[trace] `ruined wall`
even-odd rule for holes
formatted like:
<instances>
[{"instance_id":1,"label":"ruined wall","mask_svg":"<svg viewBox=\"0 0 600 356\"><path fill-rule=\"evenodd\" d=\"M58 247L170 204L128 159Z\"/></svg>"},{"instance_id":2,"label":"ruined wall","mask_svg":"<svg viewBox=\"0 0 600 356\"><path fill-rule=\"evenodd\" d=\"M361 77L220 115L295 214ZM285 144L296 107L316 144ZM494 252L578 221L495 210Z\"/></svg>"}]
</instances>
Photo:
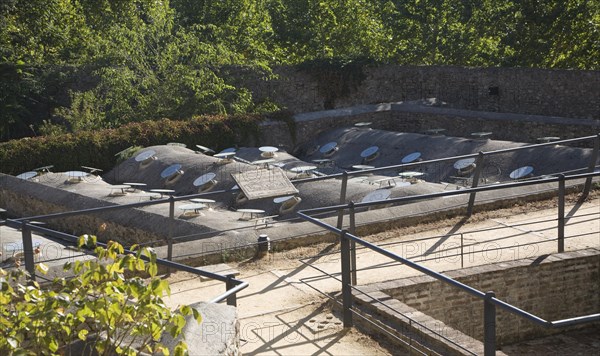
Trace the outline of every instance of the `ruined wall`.
<instances>
[{"instance_id":1,"label":"ruined wall","mask_svg":"<svg viewBox=\"0 0 600 356\"><path fill-rule=\"evenodd\" d=\"M293 127L281 122L267 122L262 125L261 143L281 147L289 152L302 155L302 145L315 139L320 133L336 128L354 125L359 122L371 122L371 128L402 132L424 133L428 130L436 128L445 128L443 134L448 136L472 138L471 133L484 131L492 132L491 139L521 142L538 143L538 138L551 136L566 139L596 135L600 133L600 120L588 120L519 114L508 114L478 111L453 109L446 107L434 107L422 104L407 103L399 104L386 104L358 106L341 109L299 114L294 116L294 123ZM586 147L593 147L593 141L589 140L575 145Z\"/></svg>"},{"instance_id":2,"label":"ruined wall","mask_svg":"<svg viewBox=\"0 0 600 356\"><path fill-rule=\"evenodd\" d=\"M455 108L484 111L543 115L600 120L600 71L555 70L526 68L476 68L421 66L389 66L354 68L355 73L325 71L319 68L279 67L273 69L278 78L267 81L255 74L247 72L239 74L240 84L248 86L257 102L268 98L296 113L332 109L357 105L417 100L434 97L448 103Z\"/></svg>"},{"instance_id":3,"label":"ruined wall","mask_svg":"<svg viewBox=\"0 0 600 356\"><path fill-rule=\"evenodd\" d=\"M600 250L590 248L585 250L555 254L535 259L518 260L474 267L446 273L450 276L465 284L483 291L494 291L498 298L547 320L556 320L600 312ZM382 287L382 291L403 303L442 322L478 340L483 340L483 302L452 286L425 276L388 282ZM538 326L528 320L516 316L497 307L497 345L507 344L560 332L560 329L549 329Z\"/></svg>"}]
</instances>

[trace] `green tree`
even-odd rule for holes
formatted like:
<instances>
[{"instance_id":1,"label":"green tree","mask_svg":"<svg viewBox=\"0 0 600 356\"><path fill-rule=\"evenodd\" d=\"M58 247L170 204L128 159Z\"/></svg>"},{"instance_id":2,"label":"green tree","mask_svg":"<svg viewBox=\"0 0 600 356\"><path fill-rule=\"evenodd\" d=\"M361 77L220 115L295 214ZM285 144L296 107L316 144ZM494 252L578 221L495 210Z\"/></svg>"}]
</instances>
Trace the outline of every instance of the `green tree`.
<instances>
[{"instance_id":1,"label":"green tree","mask_svg":"<svg viewBox=\"0 0 600 356\"><path fill-rule=\"evenodd\" d=\"M280 58L285 62L298 62L306 60L336 58L369 58L375 60L380 60L386 57L389 50L393 45L390 30L385 28L374 2L362 0L324 1L306 0L302 1L280 0L273 0L269 5L269 9L272 20L275 40L279 43L280 51L289 58Z\"/></svg>"},{"instance_id":2,"label":"green tree","mask_svg":"<svg viewBox=\"0 0 600 356\"><path fill-rule=\"evenodd\" d=\"M516 15L515 30L505 41L516 49L513 65L517 65L552 68L556 67L565 68L596 69L600 68L600 3L596 1L576 0L570 0L543 2L528 0L519 3Z\"/></svg>"},{"instance_id":3,"label":"green tree","mask_svg":"<svg viewBox=\"0 0 600 356\"><path fill-rule=\"evenodd\" d=\"M194 115L239 113L257 110L250 92L241 86L243 73L238 67L257 69L266 79L272 75L269 66L274 64L375 62L414 65L508 66L586 69L600 69L600 2L584 0L523 1L377 0L76 0L5 0L0 3L0 62L7 63L0 71L0 137L5 138L33 133L30 125L45 122L43 132L54 132L65 123L72 130L115 127L128 122L167 117L185 119ZM70 66L76 69L66 71L73 77L53 75ZM50 90L65 87L70 91ZM78 73L89 80L79 80Z\"/></svg>"},{"instance_id":4,"label":"green tree","mask_svg":"<svg viewBox=\"0 0 600 356\"><path fill-rule=\"evenodd\" d=\"M274 43L272 39L273 33L270 15L267 9L269 0L171 0L172 5L176 12L177 23L186 30L202 28L202 32L198 32L200 41L226 46L231 52L236 54L235 63L247 65L266 65L274 60L271 50Z\"/></svg>"},{"instance_id":5,"label":"green tree","mask_svg":"<svg viewBox=\"0 0 600 356\"><path fill-rule=\"evenodd\" d=\"M0 7L0 44L2 60L16 63L20 61L26 64L71 63L80 59L85 51L86 44L90 39L90 33L77 2L69 0L10 0Z\"/></svg>"},{"instance_id":6,"label":"green tree","mask_svg":"<svg viewBox=\"0 0 600 356\"><path fill-rule=\"evenodd\" d=\"M124 254L123 246L110 241L107 248L96 247L95 236L83 235L78 243L82 247L93 248L98 260L94 259L65 264L64 270L74 273L74 278L55 278L50 288L42 288L38 283L20 284L24 273L19 269L8 272L0 269L0 323L0 353L30 355L49 354L56 355L70 353L70 349L76 341L89 342L100 355L115 354L135 355L140 351L169 354L169 350L159 343L163 333L170 333L173 337L179 336L186 322L185 315L193 314L197 321L201 320L199 312L187 306L172 311L163 303L162 296L169 293L168 282L157 277L156 255L150 249L140 249L134 254ZM186 344L182 341L175 348L175 355L187 352ZM43 272L47 269L43 264L38 264L38 270ZM138 274L146 274L150 276L149 280L142 279Z\"/></svg>"}]
</instances>

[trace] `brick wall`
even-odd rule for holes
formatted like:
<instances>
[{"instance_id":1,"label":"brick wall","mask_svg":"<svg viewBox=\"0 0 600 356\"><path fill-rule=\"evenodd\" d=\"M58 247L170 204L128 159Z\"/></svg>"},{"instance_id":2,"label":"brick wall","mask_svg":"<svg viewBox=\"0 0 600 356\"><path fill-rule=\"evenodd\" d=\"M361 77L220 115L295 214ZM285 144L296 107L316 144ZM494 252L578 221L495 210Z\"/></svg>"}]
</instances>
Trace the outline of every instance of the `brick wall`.
<instances>
[{"instance_id":1,"label":"brick wall","mask_svg":"<svg viewBox=\"0 0 600 356\"><path fill-rule=\"evenodd\" d=\"M519 308L550 321L596 313L600 313L600 252L597 248L578 251L555 254L542 258L511 261L475 267L447 273L450 277L482 291L494 291L498 298L514 305ZM452 286L434 280L430 277L425 276L389 282L382 286L382 291L403 303L444 323L449 326L479 340L483 339L483 302ZM562 330L544 328L497 307L497 345L507 344L560 332Z\"/></svg>"}]
</instances>

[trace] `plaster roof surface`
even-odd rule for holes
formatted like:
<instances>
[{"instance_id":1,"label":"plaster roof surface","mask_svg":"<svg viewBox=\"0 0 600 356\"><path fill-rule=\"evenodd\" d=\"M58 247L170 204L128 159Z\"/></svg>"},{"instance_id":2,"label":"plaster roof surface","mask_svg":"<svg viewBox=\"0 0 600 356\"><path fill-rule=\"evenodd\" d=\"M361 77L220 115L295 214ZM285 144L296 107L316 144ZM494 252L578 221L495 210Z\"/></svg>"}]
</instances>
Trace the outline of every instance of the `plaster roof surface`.
<instances>
[{"instance_id":1,"label":"plaster roof surface","mask_svg":"<svg viewBox=\"0 0 600 356\"><path fill-rule=\"evenodd\" d=\"M327 158L332 161L328 167L319 167L315 170L325 175L353 170L351 166L363 163L360 154L365 148L375 145L379 147L378 156L368 163L376 168L400 164L403 157L413 152L421 152L422 162L448 157L525 146L525 143L396 132L367 128L347 127L324 132L313 140L298 147L292 154L279 149L268 165L279 165L298 190L299 203L292 209L281 212L281 204L273 203L273 197L254 200L245 200L240 190L231 190L236 184L231 174L256 171L263 168L251 163L265 158L258 147L241 147L236 150L234 159L226 160L203 154L184 147L164 145L145 148L101 176L90 175L75 183L62 173L48 173L29 181L19 180L19 185L31 185L32 194L41 199L51 199L53 204L75 210L105 205L135 203L151 200L150 189L173 189L175 196L198 194L203 187L194 186L193 182L203 174L214 174L215 184L201 196L216 201L211 207L192 217L179 217L175 236L221 237L219 241L229 244L234 240L225 231L256 226L252 222L242 221L237 209L259 209L281 221L295 218L298 210L340 204L341 178L313 181L295 181L300 176L290 168L313 165L312 161ZM447 161L423 164L411 164L375 172L353 172L347 184L346 202L359 202L378 189L389 189L391 198L461 189L468 176L456 177L459 172L453 166L457 159ZM509 173L522 166L531 165L536 176L587 168L592 149L552 145L487 156L483 174L487 184L499 181L510 181ZM145 215L133 214L129 220L126 213L113 213L113 217L127 226L139 228L166 235L165 217L169 214L168 203L135 209ZM111 185L120 185L126 182L145 183L146 188L120 196L112 194ZM383 215L393 217L396 213L379 209L388 206L384 204L371 208L368 215L378 220ZM181 174L167 179L161 177L160 172L174 164L181 164ZM339 149L326 158L317 147L336 141ZM282 222L270 231L275 232L279 225L281 237L299 233ZM134 157L148 150L155 151L154 160L139 162ZM402 179L397 175L403 171L416 171L424 175L413 179ZM439 203L422 202L423 207L439 208ZM254 241L254 233L243 234L239 238ZM179 206L189 202L183 200L175 203L175 212ZM148 218L153 214L159 215L159 219ZM445 204L456 199L445 199ZM39 211L30 215L46 213Z\"/></svg>"}]
</instances>

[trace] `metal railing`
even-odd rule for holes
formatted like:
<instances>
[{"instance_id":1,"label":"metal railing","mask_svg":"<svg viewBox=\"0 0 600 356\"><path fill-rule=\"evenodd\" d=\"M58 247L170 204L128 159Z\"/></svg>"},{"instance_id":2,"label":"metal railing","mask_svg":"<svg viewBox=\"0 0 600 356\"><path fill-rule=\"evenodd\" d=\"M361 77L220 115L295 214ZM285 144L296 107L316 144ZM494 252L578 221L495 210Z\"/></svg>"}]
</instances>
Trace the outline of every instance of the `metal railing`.
<instances>
[{"instance_id":1,"label":"metal railing","mask_svg":"<svg viewBox=\"0 0 600 356\"><path fill-rule=\"evenodd\" d=\"M338 211L337 227L341 228L343 224L343 210L339 206L345 206L347 185L349 177L390 170L407 168L436 163L442 163L467 158L476 158L476 167L474 172L471 189L452 192L445 192L428 195L427 198L464 194L469 191L470 197L466 215L472 214L476 193L496 188L482 187L477 186L486 158L492 155L539 147L581 142L590 140L594 141L594 147L587 170L592 172L598 159L600 147L600 134L591 136L550 142L505 149L417 162L351 172L346 172L312 178L296 179L293 183L300 183L342 178L339 205L332 211L331 207L311 209L311 214L323 213ZM61 233L28 223L32 221L43 221L52 219L119 210L169 203L169 218L171 222L166 239L167 247L167 260L161 259L159 263L169 268L182 269L184 265L172 263L173 255L173 243L180 239L203 235L203 232L195 235L173 237L175 202L227 192L232 192L232 190L220 190L182 196L171 196L166 198L134 203L115 205L57 213L40 215L8 220L0 223L25 230L32 231L44 232L50 235L70 236L67 240L71 241L73 236ZM25 263L27 269L33 271L33 250L26 245L31 244L25 241L26 237L24 237L23 245L25 249ZM592 175L578 175L586 179L582 197L585 198L591 189ZM396 199L385 200L389 203L417 200L420 198L405 197ZM507 188L529 185L525 182L502 184ZM353 205L356 207L378 205L374 203L359 203ZM549 178L542 178L537 180L533 184L553 181ZM559 237L559 246L564 243L564 222L562 222L563 237ZM231 283L239 285L243 282L234 279ZM195 269L192 273L201 274L200 270ZM563 190L562 199L564 199L564 185ZM228 277L220 276L221 280ZM207 234L215 234L219 232L212 232ZM350 219L354 219L353 213Z\"/></svg>"},{"instance_id":2,"label":"metal railing","mask_svg":"<svg viewBox=\"0 0 600 356\"><path fill-rule=\"evenodd\" d=\"M174 219L174 202L184 200L206 195L208 194L195 194L191 195L152 200L143 202L119 205L115 205L49 214L33 216L15 219L8 219L0 221L0 225L6 225L13 228L21 230L25 267L31 279L35 280L36 276L35 270L34 253L32 238L32 232L42 233L51 237L66 241L72 244L77 244L78 237L74 235L61 232L50 229L31 223L32 221L41 222L48 220L102 212L134 208L169 203L170 218L173 223ZM188 272L196 275L220 281L225 283L226 292L214 298L208 302L215 303L227 300L227 304L235 306L237 302L236 293L249 286L247 282L234 278L233 275L224 275L207 271L172 261L172 224L169 228L167 259L156 258L157 265L166 267L169 273L172 269ZM98 241L98 246L105 246L107 245ZM131 251L125 249L125 253L130 253Z\"/></svg>"},{"instance_id":3,"label":"metal railing","mask_svg":"<svg viewBox=\"0 0 600 356\"><path fill-rule=\"evenodd\" d=\"M415 320L396 310L386 302L370 295L357 288L353 284L352 290L369 298L378 304L383 306L389 310L402 316L408 322L410 330L417 328L430 334L435 335L438 339L459 349L468 354L477 355L475 353L422 323ZM383 328L359 311L352 308L349 310L355 315L374 326L381 329L387 335L400 342L413 350L417 345L426 348L428 347L424 341L420 338L413 337L412 333L407 337L408 341ZM343 303L341 303L334 297L326 293L311 285L309 280L315 279L315 277L308 277L299 279L302 283L319 293L328 298L335 303L343 307ZM336 275L328 273L322 269L315 266L301 259L301 263L318 271L324 275L337 281L342 282ZM427 354L418 349L414 350L423 355Z\"/></svg>"},{"instance_id":4,"label":"metal railing","mask_svg":"<svg viewBox=\"0 0 600 356\"><path fill-rule=\"evenodd\" d=\"M600 156L600 133L590 136L555 141L497 150L443 158L375 168L357 171L347 171L326 176L301 179L293 181L299 183L319 181L330 179L341 178L342 182L340 192L340 204L344 204L346 201L347 182L350 177L372 173L411 168L433 164L451 162L462 159L471 158L475 158L475 168L473 172L470 189L478 187L487 159L495 155L541 147L577 143L587 141L592 141L593 149L586 169L588 173L592 173ZM467 208L467 216L472 215L476 196L478 190L471 190L469 201ZM586 179L581 199L585 199L588 195L592 184L592 178L591 176ZM342 211L338 217L338 228L342 226Z\"/></svg>"},{"instance_id":5,"label":"metal railing","mask_svg":"<svg viewBox=\"0 0 600 356\"><path fill-rule=\"evenodd\" d=\"M477 158L475 172L472 174L479 177L472 180L472 188L476 187L481 176L481 170L484 170L486 158L499 154L533 148L589 141L593 141L594 148L589 161L588 167L579 169L591 172L595 169L595 163L598 159L600 147L600 134L591 136L548 142L512 148L451 157L444 158L376 168L358 171L352 171L309 178L295 179L291 181L297 183L314 182L333 179L342 179L340 193L339 204L345 204L348 179L354 176L399 169L402 169L436 163L453 162L460 159L469 158ZM172 244L180 240L205 237L225 232L231 230L221 230L219 231L204 232L173 237L171 234L167 240L168 248L168 259L171 259ZM177 197L174 200L185 200L193 197L204 196L221 193L228 192L226 189L219 191L213 191L206 193ZM477 191L472 191L469 198L469 204L467 208L467 216L472 214ZM587 196L591 187L592 179L590 176L586 181L582 198L583 199ZM341 227L343 223L343 213L339 212L338 218L337 227ZM296 218L284 220L279 220L277 222L298 220ZM238 231L245 228L239 228L232 229ZM248 225L246 228L251 229L253 225ZM237 246L230 249L238 249L241 247ZM171 204L170 213L174 208ZM537 177L537 182L541 182ZM297 235L300 237L305 235ZM224 251L228 249L220 249Z\"/></svg>"},{"instance_id":6,"label":"metal railing","mask_svg":"<svg viewBox=\"0 0 600 356\"><path fill-rule=\"evenodd\" d=\"M340 236L340 244L343 323L345 327L353 326L352 313L352 289L356 282L356 248L352 244L358 244L375 252L427 275L465 291L474 297L484 300L484 355L495 355L496 343L496 306L516 315L548 328L559 328L567 326L600 321L600 314L593 314L566 319L550 321L523 310L496 297L493 291L483 292L437 272L388 250L362 239L354 234L355 226L355 208L379 205L381 201L372 202L340 204L340 205L303 210L297 213L301 218ZM557 237L557 252L564 252L565 208L565 181L586 179L583 195L587 195L586 189L587 183L595 177L600 177L600 172L566 176L548 177L533 181L527 181L478 187L460 190L397 198L385 200L386 204L401 203L466 194L470 195L485 191L493 191L534 185L542 183L557 183L558 196ZM332 212L337 212L342 216L347 209L350 216L350 231L342 228L341 224L337 227L310 216L309 214Z\"/></svg>"}]
</instances>

